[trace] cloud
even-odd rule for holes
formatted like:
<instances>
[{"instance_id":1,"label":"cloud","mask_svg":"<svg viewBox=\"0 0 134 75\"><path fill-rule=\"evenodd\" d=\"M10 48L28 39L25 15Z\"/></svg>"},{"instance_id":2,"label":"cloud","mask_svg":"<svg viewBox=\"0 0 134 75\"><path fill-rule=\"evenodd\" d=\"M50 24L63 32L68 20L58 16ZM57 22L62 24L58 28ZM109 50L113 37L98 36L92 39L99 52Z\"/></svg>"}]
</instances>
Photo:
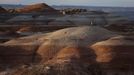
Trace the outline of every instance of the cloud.
<instances>
[{"instance_id":1,"label":"cloud","mask_svg":"<svg viewBox=\"0 0 134 75\"><path fill-rule=\"evenodd\" d=\"M20 3L20 0L0 0L0 4L16 4Z\"/></svg>"}]
</instances>

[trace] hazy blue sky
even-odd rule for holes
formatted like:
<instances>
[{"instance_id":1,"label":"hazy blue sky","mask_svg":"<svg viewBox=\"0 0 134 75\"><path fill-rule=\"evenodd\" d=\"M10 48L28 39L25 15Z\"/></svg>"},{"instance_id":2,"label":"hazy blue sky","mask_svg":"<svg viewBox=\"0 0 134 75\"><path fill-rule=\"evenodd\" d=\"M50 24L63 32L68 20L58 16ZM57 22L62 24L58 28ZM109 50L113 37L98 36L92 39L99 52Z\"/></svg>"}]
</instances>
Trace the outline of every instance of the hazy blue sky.
<instances>
[{"instance_id":1,"label":"hazy blue sky","mask_svg":"<svg viewBox=\"0 0 134 75\"><path fill-rule=\"evenodd\" d=\"M44 2L50 5L78 5L93 6L121 6L125 7L129 6L130 7L134 7L134 0L0 0L0 4L9 4L7 3L12 4L29 4L33 3L31 4L36 3L40 3Z\"/></svg>"}]
</instances>

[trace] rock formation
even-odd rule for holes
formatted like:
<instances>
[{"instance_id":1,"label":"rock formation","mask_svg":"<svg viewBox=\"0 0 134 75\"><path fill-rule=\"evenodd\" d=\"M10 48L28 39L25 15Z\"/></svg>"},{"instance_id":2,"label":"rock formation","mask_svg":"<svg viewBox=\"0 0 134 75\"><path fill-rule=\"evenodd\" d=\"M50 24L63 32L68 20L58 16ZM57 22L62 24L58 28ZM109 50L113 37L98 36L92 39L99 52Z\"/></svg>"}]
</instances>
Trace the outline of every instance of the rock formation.
<instances>
[{"instance_id":1,"label":"rock formation","mask_svg":"<svg viewBox=\"0 0 134 75\"><path fill-rule=\"evenodd\" d=\"M20 38L9 41L5 43L0 46L1 55L3 56L2 59L4 59L3 64L5 63L11 66L16 66L25 64L36 63L40 63L43 65L49 65L55 68L52 69L54 69L56 74L57 74L61 67L64 72L62 74L66 72L68 70L70 70L70 72L69 74L71 75L76 71L72 72L71 73L71 68L76 68L73 70L78 70L83 69L81 72L83 75L89 70L85 67L88 67L88 65L96 65L96 55L93 50L88 47L99 41L101 41L111 38L109 37L117 36L117 34L102 28L93 26L89 27L90 26L84 26L80 27L76 27L68 28L60 30L46 34L40 34L32 36ZM70 67L66 66L68 65L73 65ZM78 66L76 65L82 65L80 66L76 67ZM10 57L10 60L7 58ZM44 74L46 73L48 72L44 72ZM60 66L56 66L57 64L58 65ZM28 68L27 71L29 72ZM84 70L88 70L87 71L84 71ZM49 67L50 66L46 67L49 68ZM95 70L95 69L96 68L92 69ZM87 74L89 74L90 73L86 73ZM57 71L56 68L56 67L57 67ZM78 74L73 74L76 75Z\"/></svg>"},{"instance_id":2,"label":"rock formation","mask_svg":"<svg viewBox=\"0 0 134 75\"><path fill-rule=\"evenodd\" d=\"M8 41L9 42L5 42L5 43L0 45L0 49L1 55L0 53L2 61L1 63L0 61L0 64L7 65L5 66L13 67L18 66L24 64L22 65L26 64L35 63L35 61L36 61L34 57L37 56L38 62L40 59L40 55L35 54L35 52L38 48L38 47L40 44L40 42L36 42L39 37L43 36L44 35L39 35L37 34L32 36L26 37L24 37Z\"/></svg>"},{"instance_id":3,"label":"rock formation","mask_svg":"<svg viewBox=\"0 0 134 75\"><path fill-rule=\"evenodd\" d=\"M133 62L134 64L133 53L134 45L133 40L134 42L134 36L120 36L112 32L100 27L92 26L84 26L80 27L75 27L63 29L53 32L45 34L37 34L32 36L24 37L12 40L0 45L0 51L1 59L3 59L0 63L5 64L11 66L17 66L21 65L34 63L39 64L34 66L29 66L29 68L24 68L22 71L24 72L19 72L18 70L12 73L15 75L15 73L19 75L27 75L27 74L31 75L42 74L46 75L44 74L52 75L50 74L60 75L64 75L62 74L69 75L77 75L80 73L83 75L87 75L91 74L92 75L94 74L99 75L101 74L106 75L110 75L107 73L112 73L119 74L122 72L132 72L134 67Z\"/></svg>"},{"instance_id":4,"label":"rock formation","mask_svg":"<svg viewBox=\"0 0 134 75\"><path fill-rule=\"evenodd\" d=\"M88 12L87 11L86 9L73 9L67 8L69 9L64 9L59 12L62 12L63 15L69 14L69 15L82 13L84 12Z\"/></svg>"},{"instance_id":5,"label":"rock formation","mask_svg":"<svg viewBox=\"0 0 134 75\"><path fill-rule=\"evenodd\" d=\"M87 46L87 48L82 45L82 47L81 46L77 44L76 46L76 43L74 48L74 44L70 46L65 47L61 49L58 49L58 52L57 50L55 55L48 60L48 61L41 65L38 65L27 68L23 68L21 72L20 71L20 70L13 72L13 74L22 75L27 75L25 74L32 75L42 75L40 74L47 75L45 74L51 75L55 74L56 75L80 75L78 74L85 75L120 75L124 74L125 75L129 75L134 74L133 70L134 64L133 66L134 61L133 56L134 42L133 44L134 38L134 36L116 36L104 41L98 42L92 45L90 45L90 50ZM56 49L56 46L54 46L54 42L53 45L54 48L52 48L49 50ZM52 51L44 51L46 52L41 52L43 53L47 53ZM48 55L50 55L52 56L50 52ZM81 44L83 43L81 42L80 42ZM82 48L83 46L85 48ZM43 49L46 50L46 48ZM47 41L46 44L47 46ZM75 47L78 46L80 47ZM48 46L47 48L49 48ZM59 42L58 43L59 45ZM45 48L45 45L44 46Z\"/></svg>"},{"instance_id":6,"label":"rock formation","mask_svg":"<svg viewBox=\"0 0 134 75\"><path fill-rule=\"evenodd\" d=\"M95 49L96 56L97 54L96 61L99 62L101 64L103 64L103 67L109 69L107 68L117 70L117 69L120 70L133 70L134 68L134 58L133 60L134 55L133 52L134 54L134 36L116 36L118 37L114 37L109 39L105 41L99 42L91 46L94 51Z\"/></svg>"},{"instance_id":7,"label":"rock formation","mask_svg":"<svg viewBox=\"0 0 134 75\"><path fill-rule=\"evenodd\" d=\"M21 13L33 13L44 12L48 12L46 13L51 12L53 13L58 11L44 3L40 3L38 4L29 5L23 8L20 8L16 9L16 12Z\"/></svg>"},{"instance_id":8,"label":"rock formation","mask_svg":"<svg viewBox=\"0 0 134 75\"><path fill-rule=\"evenodd\" d=\"M7 13L7 10L3 8L0 6L0 13Z\"/></svg>"},{"instance_id":9,"label":"rock formation","mask_svg":"<svg viewBox=\"0 0 134 75\"><path fill-rule=\"evenodd\" d=\"M50 59L54 55L58 53L56 52L58 52L64 48L72 46L72 47L79 46L79 45L83 47L83 46L87 46L92 44L98 41L99 41L112 37L110 36L115 36L115 34L113 34L113 33L102 28L96 27L91 27L85 26L87 27L77 27L69 28L61 30L44 35L46 36L41 36L41 34L36 35L26 38L28 37L21 38L15 39L17 40L12 40L7 42L3 45L1 45L1 51L3 51L7 52L6 50L12 49L11 50L11 52L15 51L19 49L21 52L21 50L23 51L24 49L24 53L25 55L25 51L29 51L33 50L38 49L37 52L41 57L43 62L44 62ZM38 35L38 39L37 37ZM22 51L21 53L23 53Z\"/></svg>"},{"instance_id":10,"label":"rock formation","mask_svg":"<svg viewBox=\"0 0 134 75\"><path fill-rule=\"evenodd\" d=\"M54 55L58 54L56 53L63 49L67 47L73 47L71 48L79 47L81 48L82 46L82 48L90 45L98 41L104 40L111 37L111 36L115 36L115 34L102 28L98 27L93 27L95 26L91 27L85 26L83 27L75 27L64 29L51 33L51 35L45 37L40 39L41 41L46 40L39 48L37 52L39 54L43 57L41 58L44 58L43 62L47 62L46 61L53 58L53 54Z\"/></svg>"}]
</instances>

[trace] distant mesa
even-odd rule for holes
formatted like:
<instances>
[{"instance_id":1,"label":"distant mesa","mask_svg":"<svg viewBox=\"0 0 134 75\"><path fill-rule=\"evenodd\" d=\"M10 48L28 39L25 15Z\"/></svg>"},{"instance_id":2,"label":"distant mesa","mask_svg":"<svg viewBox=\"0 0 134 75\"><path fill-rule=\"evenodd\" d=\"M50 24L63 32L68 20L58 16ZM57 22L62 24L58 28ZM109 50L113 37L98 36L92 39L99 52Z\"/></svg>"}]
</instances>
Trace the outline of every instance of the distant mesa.
<instances>
[{"instance_id":1,"label":"distant mesa","mask_svg":"<svg viewBox=\"0 0 134 75\"><path fill-rule=\"evenodd\" d=\"M66 14L70 14L68 15L75 14L101 14L99 15L105 14L105 15L109 14L109 13L102 11L91 11L90 9L90 11L86 9L74 8L68 8L60 10L61 13L65 15Z\"/></svg>"},{"instance_id":2,"label":"distant mesa","mask_svg":"<svg viewBox=\"0 0 134 75\"><path fill-rule=\"evenodd\" d=\"M26 6L22 8L15 9L16 12L19 13L31 13L44 12L57 12L57 10L51 7L44 3L38 3L40 4L35 4Z\"/></svg>"},{"instance_id":3,"label":"distant mesa","mask_svg":"<svg viewBox=\"0 0 134 75\"><path fill-rule=\"evenodd\" d=\"M85 9L76 9L69 8L65 9L59 11L63 13L61 14L65 14L63 15L68 14L78 14L82 12L87 12L87 10Z\"/></svg>"},{"instance_id":4,"label":"distant mesa","mask_svg":"<svg viewBox=\"0 0 134 75\"><path fill-rule=\"evenodd\" d=\"M0 13L5 13L5 12L17 14L30 13L34 14L32 13L37 14L35 13L45 14L57 14L55 15L60 14L61 14L60 11L53 8L45 3L37 3L39 4L27 5L23 7L16 8L10 9L5 9L0 6Z\"/></svg>"},{"instance_id":5,"label":"distant mesa","mask_svg":"<svg viewBox=\"0 0 134 75\"><path fill-rule=\"evenodd\" d=\"M0 13L7 13L7 10L0 6Z\"/></svg>"}]
</instances>

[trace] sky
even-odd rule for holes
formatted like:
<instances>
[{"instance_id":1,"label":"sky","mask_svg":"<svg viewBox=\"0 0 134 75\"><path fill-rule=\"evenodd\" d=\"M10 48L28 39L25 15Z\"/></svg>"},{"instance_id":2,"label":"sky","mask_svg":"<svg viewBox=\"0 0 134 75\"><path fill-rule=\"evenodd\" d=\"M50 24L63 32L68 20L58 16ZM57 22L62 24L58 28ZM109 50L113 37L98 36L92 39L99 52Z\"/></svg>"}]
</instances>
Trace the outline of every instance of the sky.
<instances>
[{"instance_id":1,"label":"sky","mask_svg":"<svg viewBox=\"0 0 134 75\"><path fill-rule=\"evenodd\" d=\"M128 7L134 7L134 0L0 0L0 4L29 4L40 3L44 3L44 2L48 4L49 5L75 5L90 6L113 6Z\"/></svg>"}]
</instances>

